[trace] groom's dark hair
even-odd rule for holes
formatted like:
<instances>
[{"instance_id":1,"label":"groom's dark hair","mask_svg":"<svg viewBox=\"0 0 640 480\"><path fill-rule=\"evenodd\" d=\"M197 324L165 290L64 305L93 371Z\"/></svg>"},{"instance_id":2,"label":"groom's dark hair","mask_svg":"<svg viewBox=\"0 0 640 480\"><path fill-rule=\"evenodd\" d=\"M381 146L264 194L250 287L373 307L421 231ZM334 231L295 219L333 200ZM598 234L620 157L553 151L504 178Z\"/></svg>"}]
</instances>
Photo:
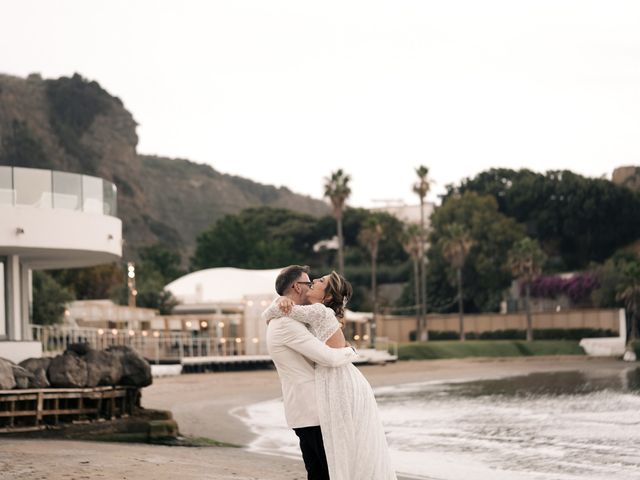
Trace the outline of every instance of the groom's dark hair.
<instances>
[{"instance_id":1,"label":"groom's dark hair","mask_svg":"<svg viewBox=\"0 0 640 480\"><path fill-rule=\"evenodd\" d=\"M278 295L283 296L287 288L288 288L304 273L308 274L310 270L309 266L291 265L282 270L276 279L275 285L276 291Z\"/></svg>"}]
</instances>

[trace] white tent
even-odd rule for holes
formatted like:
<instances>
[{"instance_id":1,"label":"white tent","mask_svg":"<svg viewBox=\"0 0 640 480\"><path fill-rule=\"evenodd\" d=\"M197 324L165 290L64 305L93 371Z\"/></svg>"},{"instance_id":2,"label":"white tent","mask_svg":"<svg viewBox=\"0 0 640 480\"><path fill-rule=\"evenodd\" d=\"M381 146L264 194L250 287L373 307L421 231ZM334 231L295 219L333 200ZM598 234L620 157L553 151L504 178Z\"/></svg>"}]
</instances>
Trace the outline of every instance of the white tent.
<instances>
[{"instance_id":1,"label":"white tent","mask_svg":"<svg viewBox=\"0 0 640 480\"><path fill-rule=\"evenodd\" d=\"M249 297L262 296L275 296L275 280L282 269L266 270L249 270L234 268L212 268L191 273L179 278L168 284L165 288L171 292L183 305L242 302Z\"/></svg>"}]
</instances>

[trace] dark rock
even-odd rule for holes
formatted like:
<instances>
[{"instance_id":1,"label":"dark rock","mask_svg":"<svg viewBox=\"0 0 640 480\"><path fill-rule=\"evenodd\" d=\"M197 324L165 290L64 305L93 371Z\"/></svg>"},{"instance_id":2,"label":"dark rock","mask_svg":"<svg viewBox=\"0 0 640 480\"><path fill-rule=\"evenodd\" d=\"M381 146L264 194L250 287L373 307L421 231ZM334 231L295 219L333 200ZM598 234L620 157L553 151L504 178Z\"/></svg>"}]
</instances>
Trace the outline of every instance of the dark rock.
<instances>
[{"instance_id":1,"label":"dark rock","mask_svg":"<svg viewBox=\"0 0 640 480\"><path fill-rule=\"evenodd\" d=\"M9 390L15 388L16 384L15 378L13 372L13 363L6 359L0 358L0 390Z\"/></svg>"},{"instance_id":2,"label":"dark rock","mask_svg":"<svg viewBox=\"0 0 640 480\"><path fill-rule=\"evenodd\" d=\"M120 383L123 375L123 367L120 356L116 356L112 352L96 350L91 349L84 358L87 364L88 374L87 385L91 387L102 385L116 385Z\"/></svg>"},{"instance_id":3,"label":"dark rock","mask_svg":"<svg viewBox=\"0 0 640 480\"><path fill-rule=\"evenodd\" d=\"M29 388L46 388L50 386L47 376L47 371L51 362L51 358L45 357L40 358L30 358L23 361L18 364L22 367L33 374L33 379L30 379Z\"/></svg>"},{"instance_id":4,"label":"dark rock","mask_svg":"<svg viewBox=\"0 0 640 480\"><path fill-rule=\"evenodd\" d=\"M52 387L70 388L78 388L87 386L88 370L86 361L75 353L71 351L65 351L65 353L52 359L47 372L48 379Z\"/></svg>"},{"instance_id":5,"label":"dark rock","mask_svg":"<svg viewBox=\"0 0 640 480\"><path fill-rule=\"evenodd\" d=\"M34 375L23 367L15 364L11 366L13 371L14 379L15 377L16 387L14 388L22 389L28 389L34 377Z\"/></svg>"},{"instance_id":6,"label":"dark rock","mask_svg":"<svg viewBox=\"0 0 640 480\"><path fill-rule=\"evenodd\" d=\"M151 369L149 363L138 352L127 346L118 346L110 346L106 351L113 354L115 358L119 360L123 369L122 376L119 384L132 386L143 387L150 385L152 381Z\"/></svg>"},{"instance_id":7,"label":"dark rock","mask_svg":"<svg viewBox=\"0 0 640 480\"><path fill-rule=\"evenodd\" d=\"M76 343L68 345L66 351L70 351L75 353L79 355L80 356L85 356L89 351L93 350L89 344L87 343Z\"/></svg>"}]
</instances>

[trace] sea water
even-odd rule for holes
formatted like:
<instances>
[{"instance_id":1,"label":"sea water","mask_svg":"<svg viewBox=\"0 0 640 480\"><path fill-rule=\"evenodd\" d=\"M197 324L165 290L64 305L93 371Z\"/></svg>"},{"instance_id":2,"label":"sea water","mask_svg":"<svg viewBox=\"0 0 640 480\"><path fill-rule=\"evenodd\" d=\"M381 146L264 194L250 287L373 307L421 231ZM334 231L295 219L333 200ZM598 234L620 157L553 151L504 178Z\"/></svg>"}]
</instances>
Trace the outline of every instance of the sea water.
<instances>
[{"instance_id":1,"label":"sea water","mask_svg":"<svg viewBox=\"0 0 640 480\"><path fill-rule=\"evenodd\" d=\"M399 474L419 478L457 480L482 479L503 480L538 479L552 480L640 479L640 368L629 368L615 371L540 373L524 376L462 383L432 382L380 388L375 391L394 466ZM249 425L258 438L249 447L254 451L300 458L298 439L286 425L281 398L237 409L235 413Z\"/></svg>"}]
</instances>

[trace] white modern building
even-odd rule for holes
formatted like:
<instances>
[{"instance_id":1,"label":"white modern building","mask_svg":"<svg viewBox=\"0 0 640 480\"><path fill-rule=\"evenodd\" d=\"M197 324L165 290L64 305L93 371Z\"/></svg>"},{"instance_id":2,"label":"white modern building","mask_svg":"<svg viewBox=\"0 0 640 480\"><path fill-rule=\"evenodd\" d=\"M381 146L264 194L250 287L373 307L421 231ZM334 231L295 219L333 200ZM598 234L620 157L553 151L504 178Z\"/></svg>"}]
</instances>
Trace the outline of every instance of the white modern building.
<instances>
[{"instance_id":1,"label":"white modern building","mask_svg":"<svg viewBox=\"0 0 640 480\"><path fill-rule=\"evenodd\" d=\"M0 356L15 361L40 356L42 352L40 343L33 341L30 325L32 271L63 268L86 267L118 260L122 254L122 222L116 215L117 194L115 185L100 178L58 171L0 166Z\"/></svg>"},{"instance_id":2,"label":"white modern building","mask_svg":"<svg viewBox=\"0 0 640 480\"><path fill-rule=\"evenodd\" d=\"M199 315L210 324L217 326L218 322L209 321L216 315L226 314L227 322L221 320L219 324L224 326L224 332L217 332L217 337L225 336L234 337L245 343L244 351L249 355L266 354L266 324L260 320L261 313L277 295L275 291L275 280L282 269L266 270L250 270L234 268L211 268L190 273L173 281L165 287L169 291L179 300L180 304L174 308L173 317L177 318L187 315ZM195 321L191 325L197 326L199 322Z\"/></svg>"},{"instance_id":3,"label":"white modern building","mask_svg":"<svg viewBox=\"0 0 640 480\"><path fill-rule=\"evenodd\" d=\"M266 324L261 318L261 314L277 296L275 289L275 280L282 269L264 270L250 270L234 268L212 268L191 273L173 281L165 287L179 300L180 304L176 306L171 316L152 321L152 329L166 329L167 322L176 321L175 329L184 329L183 325L187 320L193 329L200 329L199 325L202 320L210 327L217 328L215 337L231 337L244 344L243 352L250 355L267 355L266 342ZM345 320L349 323L361 325L356 332L367 331L372 314L347 311Z\"/></svg>"}]
</instances>

